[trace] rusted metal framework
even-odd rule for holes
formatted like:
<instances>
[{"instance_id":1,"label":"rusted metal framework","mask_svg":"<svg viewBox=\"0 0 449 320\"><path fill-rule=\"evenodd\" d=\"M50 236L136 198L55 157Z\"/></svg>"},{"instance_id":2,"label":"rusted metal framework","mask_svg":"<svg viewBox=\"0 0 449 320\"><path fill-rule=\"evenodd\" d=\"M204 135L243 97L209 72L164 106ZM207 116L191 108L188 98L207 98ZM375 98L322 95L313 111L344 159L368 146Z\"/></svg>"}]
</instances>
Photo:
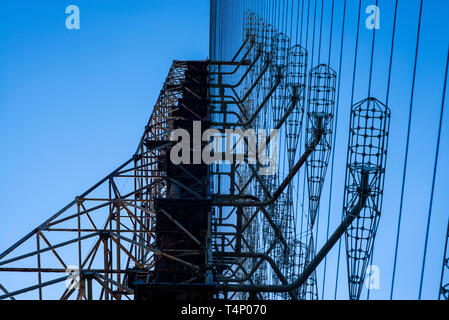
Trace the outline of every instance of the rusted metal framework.
<instances>
[{"instance_id":1,"label":"rusted metal framework","mask_svg":"<svg viewBox=\"0 0 449 320\"><path fill-rule=\"evenodd\" d=\"M346 242L346 250L348 269L349 293L351 299L359 299L365 278L365 273L372 251L381 213L389 131L390 115L390 109L374 98L370 97L352 106L347 162L343 215L347 216L357 198L362 182L362 173L368 173L369 194L364 207L358 216L348 229L345 236Z\"/></svg>"}]
</instances>

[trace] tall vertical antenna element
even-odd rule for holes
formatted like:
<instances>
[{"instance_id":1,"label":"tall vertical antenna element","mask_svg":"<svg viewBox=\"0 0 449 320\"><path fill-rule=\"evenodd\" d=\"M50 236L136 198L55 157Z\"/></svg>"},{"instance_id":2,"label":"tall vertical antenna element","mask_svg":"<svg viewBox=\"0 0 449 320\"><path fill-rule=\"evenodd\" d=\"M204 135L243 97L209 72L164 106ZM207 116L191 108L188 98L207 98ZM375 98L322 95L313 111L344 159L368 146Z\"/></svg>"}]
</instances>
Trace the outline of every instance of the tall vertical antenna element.
<instances>
[{"instance_id":1,"label":"tall vertical antenna element","mask_svg":"<svg viewBox=\"0 0 449 320\"><path fill-rule=\"evenodd\" d=\"M352 106L347 161L347 166L343 212L345 217L353 206L360 188L361 171L368 171L370 192L365 206L345 233L348 272L349 290L350 299L355 300L359 299L361 294L365 277L365 271L368 265L372 250L381 212L389 131L390 109L376 99L370 97Z\"/></svg>"},{"instance_id":2,"label":"tall vertical antenna element","mask_svg":"<svg viewBox=\"0 0 449 320\"><path fill-rule=\"evenodd\" d=\"M313 133L320 123L325 130L318 145L307 160L307 173L309 192L309 224L313 227L318 212L318 208L330 155L332 144L333 118L335 102L336 72L326 65L323 64L311 69L309 77L309 96L308 101L306 139L308 145L313 138Z\"/></svg>"},{"instance_id":3,"label":"tall vertical antenna element","mask_svg":"<svg viewBox=\"0 0 449 320\"><path fill-rule=\"evenodd\" d=\"M288 168L290 171L294 164L295 158L297 154L297 149L301 136L303 124L306 94L307 66L307 50L300 46L296 45L290 49L289 56L289 61L287 71L287 83L288 93L291 98L294 107L290 115L287 119L285 128ZM288 206L283 210L288 210L286 222L289 230L288 243L290 250L288 255L290 260L288 274L291 279L298 270L299 264L300 250L303 245L297 238L296 225L296 219L294 207L293 185L289 184L287 191Z\"/></svg>"},{"instance_id":4,"label":"tall vertical antenna element","mask_svg":"<svg viewBox=\"0 0 449 320\"><path fill-rule=\"evenodd\" d=\"M322 64L310 69L309 78L309 88L308 105L306 125L306 142L308 146L314 138L314 132L320 125L324 130L320 142L307 160L307 173L309 200L309 210L307 222L307 241L304 266L314 258L314 243L313 230L318 213L319 204L332 146L333 120L335 102L336 86L336 72L326 65ZM318 299L317 292L315 274L313 274L304 287L303 290L304 295L314 299Z\"/></svg>"}]
</instances>

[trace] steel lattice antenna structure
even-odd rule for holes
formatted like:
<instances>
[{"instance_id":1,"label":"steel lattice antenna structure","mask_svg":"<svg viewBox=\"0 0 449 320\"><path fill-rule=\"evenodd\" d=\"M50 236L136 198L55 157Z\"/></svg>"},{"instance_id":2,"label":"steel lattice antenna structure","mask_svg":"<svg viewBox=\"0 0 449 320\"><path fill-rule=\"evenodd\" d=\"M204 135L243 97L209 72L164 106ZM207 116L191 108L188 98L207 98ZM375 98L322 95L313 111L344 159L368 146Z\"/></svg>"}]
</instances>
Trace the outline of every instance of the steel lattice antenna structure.
<instances>
[{"instance_id":1,"label":"steel lattice antenna structure","mask_svg":"<svg viewBox=\"0 0 449 320\"><path fill-rule=\"evenodd\" d=\"M348 150L344 204L344 214L346 215L350 212L361 186L363 172L368 172L369 186L370 192L365 205L351 226L347 229L345 237L349 287L351 299L359 299L363 286L365 272L372 252L381 212L389 131L390 115L390 110L375 98L368 98L352 106L351 113L350 132Z\"/></svg>"},{"instance_id":2,"label":"steel lattice antenna structure","mask_svg":"<svg viewBox=\"0 0 449 320\"><path fill-rule=\"evenodd\" d=\"M307 51L253 13L247 12L245 18L243 43L232 59L221 61L174 61L135 153L130 159L12 246L0 255L0 299L25 296L43 299L182 299L314 299L318 297L315 274L317 267L342 236L346 234L350 297L357 300L365 276L363 272L372 251L381 209L389 122L389 109L371 96L352 107L345 192L344 219L321 248L317 248L313 233L331 147L336 84L336 74L330 66L319 65L307 71ZM310 208L307 214L307 232L298 232L297 209L300 204L293 191L293 180L305 165L307 169ZM309 89L304 142L302 138L307 84Z\"/></svg>"},{"instance_id":3,"label":"steel lattice antenna structure","mask_svg":"<svg viewBox=\"0 0 449 320\"><path fill-rule=\"evenodd\" d=\"M310 144L310 140L314 139L313 134L318 126L326 128L319 143L306 162L307 168L307 173L309 201L309 210L307 218L307 229L309 234L307 240L306 249L303 266L305 266L313 259L315 252L315 246L313 232L318 213L320 200L330 156L332 145L333 119L335 103L336 83L336 73L328 65L320 65L311 69L309 75L309 90L306 135L306 141ZM313 299L318 299L318 294L315 272L303 288L303 297Z\"/></svg>"}]
</instances>

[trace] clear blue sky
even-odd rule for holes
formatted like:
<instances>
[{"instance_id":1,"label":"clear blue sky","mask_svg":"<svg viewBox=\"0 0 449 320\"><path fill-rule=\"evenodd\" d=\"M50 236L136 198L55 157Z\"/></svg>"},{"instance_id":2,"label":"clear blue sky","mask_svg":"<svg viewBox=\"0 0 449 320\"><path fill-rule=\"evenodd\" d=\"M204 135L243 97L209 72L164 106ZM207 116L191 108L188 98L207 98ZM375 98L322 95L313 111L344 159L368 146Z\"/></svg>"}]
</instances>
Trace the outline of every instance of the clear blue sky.
<instances>
[{"instance_id":1,"label":"clear blue sky","mask_svg":"<svg viewBox=\"0 0 449 320\"><path fill-rule=\"evenodd\" d=\"M209 51L209 0L100 0L46 1L2 0L0 6L0 186L1 219L0 252L6 248L126 160L134 151L173 59L206 59ZM417 299L425 227L427 216L444 65L448 40L446 14L449 10L448 1L425 0L421 46L418 68L410 152L395 298ZM412 67L416 32L417 0L409 0L410 5L402 5L398 22L397 54L393 71L391 104L392 120L383 212L376 243L375 263L381 267L381 290L371 292L371 298L388 298L402 173ZM449 162L449 113L446 108L441 147L423 298L436 298L441 268L442 249L448 216ZM332 205L331 230L337 225L341 215L344 164L346 160L347 131L352 65L349 58L343 63L342 87L340 133L337 139L334 185L336 189ZM383 101L386 87L385 77L391 33L392 1L381 1L381 31L377 34L373 95ZM365 98L367 83L366 69L369 47L362 45L358 69L359 84L356 88L356 101ZM65 7L71 4L79 5L81 13L81 29L69 31L65 27ZM325 298L333 298L334 274L336 250L332 250L328 263L328 274ZM340 274L339 298L347 298L345 265ZM348 58L354 50L354 38L345 43ZM348 0L349 15L356 15L355 0ZM369 32L362 30L361 43L370 43ZM327 213L327 193L323 193L322 212ZM347 31L355 27L353 18L347 25ZM337 70L338 62L334 57L330 64ZM341 5L336 5L337 17L341 17ZM325 225L326 215L322 215L319 224ZM333 50L338 50L339 39L335 40ZM362 1L370 5L376 1ZM342 27L337 21L335 28Z\"/></svg>"}]
</instances>

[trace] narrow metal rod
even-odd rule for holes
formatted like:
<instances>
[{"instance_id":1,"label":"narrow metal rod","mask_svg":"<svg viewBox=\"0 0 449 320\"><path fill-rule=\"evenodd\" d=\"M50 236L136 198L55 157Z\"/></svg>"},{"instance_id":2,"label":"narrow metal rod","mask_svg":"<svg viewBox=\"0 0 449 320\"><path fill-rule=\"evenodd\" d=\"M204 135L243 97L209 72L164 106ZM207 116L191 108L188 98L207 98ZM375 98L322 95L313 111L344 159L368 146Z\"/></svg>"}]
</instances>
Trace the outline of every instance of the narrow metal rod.
<instances>
[{"instance_id":1,"label":"narrow metal rod","mask_svg":"<svg viewBox=\"0 0 449 320\"><path fill-rule=\"evenodd\" d=\"M0 290L2 290L5 294L9 294L8 290L2 285L0 283ZM11 299L9 300L17 300L12 296L8 297Z\"/></svg>"},{"instance_id":2,"label":"narrow metal rod","mask_svg":"<svg viewBox=\"0 0 449 320\"><path fill-rule=\"evenodd\" d=\"M39 285L36 285L32 286L19 290L0 296L0 300L2 300L8 298L24 293L40 288L41 288L54 284L64 281L67 279L67 276L65 276L46 282L45 282Z\"/></svg>"},{"instance_id":3,"label":"narrow metal rod","mask_svg":"<svg viewBox=\"0 0 449 320\"><path fill-rule=\"evenodd\" d=\"M194 236L183 226L166 211L163 209L161 209L161 212L170 220L180 229L188 235L196 244L202 248L203 248L203 246L199 240Z\"/></svg>"},{"instance_id":4,"label":"narrow metal rod","mask_svg":"<svg viewBox=\"0 0 449 320\"><path fill-rule=\"evenodd\" d=\"M58 244L51 247L49 247L23 255L14 258L1 262L0 261L0 265L3 265L16 261L41 253L49 251L78 241L80 240L84 240L90 238L99 234L99 232L95 232L95 233L78 238L64 242Z\"/></svg>"}]
</instances>

